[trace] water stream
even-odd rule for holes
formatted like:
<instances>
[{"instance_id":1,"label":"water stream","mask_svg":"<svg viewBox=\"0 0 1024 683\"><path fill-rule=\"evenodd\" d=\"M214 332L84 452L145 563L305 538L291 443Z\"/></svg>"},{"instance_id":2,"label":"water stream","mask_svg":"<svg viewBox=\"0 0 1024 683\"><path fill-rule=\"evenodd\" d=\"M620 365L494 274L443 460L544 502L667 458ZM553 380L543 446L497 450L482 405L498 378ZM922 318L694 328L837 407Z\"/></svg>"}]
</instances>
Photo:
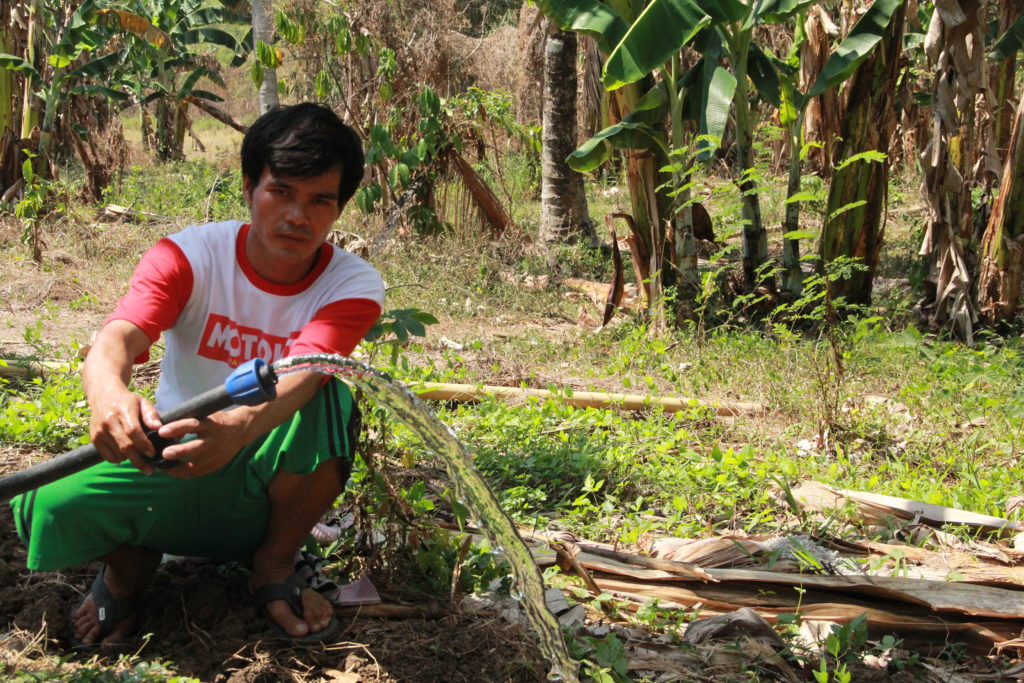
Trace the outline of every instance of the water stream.
<instances>
[{"instance_id":1,"label":"water stream","mask_svg":"<svg viewBox=\"0 0 1024 683\"><path fill-rule=\"evenodd\" d=\"M548 680L577 681L577 664L571 657L562 636L559 622L545 605L543 580L529 550L519 536L514 524L475 467L465 446L447 425L440 421L432 409L411 393L408 388L379 371L361 362L333 354L305 354L281 359L271 366L280 377L297 371L314 371L343 378L355 384L420 437L424 445L444 462L457 497L471 512L496 551L503 553L510 563L517 590L513 595L519 599L552 667Z\"/></svg>"}]
</instances>

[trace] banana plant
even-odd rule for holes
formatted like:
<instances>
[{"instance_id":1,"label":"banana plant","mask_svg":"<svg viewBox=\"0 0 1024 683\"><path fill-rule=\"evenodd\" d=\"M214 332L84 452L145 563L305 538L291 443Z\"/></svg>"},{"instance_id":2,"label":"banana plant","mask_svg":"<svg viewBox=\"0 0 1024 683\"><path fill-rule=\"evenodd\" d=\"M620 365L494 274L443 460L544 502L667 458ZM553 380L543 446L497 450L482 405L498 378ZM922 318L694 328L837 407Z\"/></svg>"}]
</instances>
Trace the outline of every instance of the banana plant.
<instances>
[{"instance_id":1,"label":"banana plant","mask_svg":"<svg viewBox=\"0 0 1024 683\"><path fill-rule=\"evenodd\" d=\"M807 7L801 7L797 13L793 46L785 60L771 58L779 83L780 100L778 104L780 123L786 128L790 150L783 236L782 288L794 297L801 295L803 278L800 266L799 239L812 237L813 233L800 228L800 203L818 197L801 189L801 163L806 150L803 137L804 117L811 99L846 83L877 47L903 0L876 0L829 56L821 72L805 92L800 89L800 57L806 37L804 29ZM846 240L835 234L844 227L854 227L828 217L822 233L822 258L829 259L841 256L866 258L868 253L855 253L854 249L843 249L841 245L858 240ZM860 148L851 150L854 155L868 151ZM856 102L848 110L856 110ZM844 162L844 170L852 162ZM869 160L869 154L859 160ZM845 176L841 176L837 181L842 182ZM867 264L873 272L873 265Z\"/></svg>"},{"instance_id":2,"label":"banana plant","mask_svg":"<svg viewBox=\"0 0 1024 683\"><path fill-rule=\"evenodd\" d=\"M49 53L43 58L31 52L36 46L35 36L29 36L30 52L28 58L0 52L0 67L21 74L25 83L25 100L22 104L23 119L22 138L30 138L33 118L40 110L43 118L39 123L38 141L31 152L34 158L35 174L43 178L47 177L48 159L56 116L62 106L72 95L83 94L102 96L114 100L128 99L123 93L102 84L100 80L118 66L120 56L115 53L94 56L109 40L110 34L97 25L97 3L93 0L86 0L60 23L53 35ZM37 29L44 25L55 25L61 18L61 7L51 7L41 0L33 0L30 16L32 20L30 26Z\"/></svg>"},{"instance_id":3,"label":"banana plant","mask_svg":"<svg viewBox=\"0 0 1024 683\"><path fill-rule=\"evenodd\" d=\"M235 57L232 65L240 64L249 50L244 41L223 28L224 25L248 25L249 18L225 6L212 6L199 0L133 0L128 4L103 10L99 14L102 23L125 37L128 43L123 51L127 73L119 84L142 106L155 104L155 151L159 160L181 159L188 119L187 114L188 100L192 98L221 103L222 98L198 86L204 78L220 86L224 85L215 61L198 53L195 48L200 45L218 45L231 51Z\"/></svg>"}]
</instances>

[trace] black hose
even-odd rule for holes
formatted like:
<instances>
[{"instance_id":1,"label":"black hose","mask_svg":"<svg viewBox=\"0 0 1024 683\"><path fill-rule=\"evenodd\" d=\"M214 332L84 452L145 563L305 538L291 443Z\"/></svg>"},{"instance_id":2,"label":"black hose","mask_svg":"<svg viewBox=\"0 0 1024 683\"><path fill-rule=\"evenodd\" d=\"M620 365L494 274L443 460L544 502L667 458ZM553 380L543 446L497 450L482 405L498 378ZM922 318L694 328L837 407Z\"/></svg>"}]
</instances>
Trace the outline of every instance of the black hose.
<instances>
[{"instance_id":1,"label":"black hose","mask_svg":"<svg viewBox=\"0 0 1024 683\"><path fill-rule=\"evenodd\" d=\"M85 469L102 461L100 454L94 445L90 443L31 467L0 479L0 500L6 500ZM161 423L167 423L186 418L201 418L225 409L238 402L225 384L186 401L160 414ZM277 378L268 364L258 368L259 381L263 386L272 388ZM151 431L148 435L152 442L160 438ZM151 463L158 467L161 460L159 454ZM165 446L170 444L163 439Z\"/></svg>"}]
</instances>

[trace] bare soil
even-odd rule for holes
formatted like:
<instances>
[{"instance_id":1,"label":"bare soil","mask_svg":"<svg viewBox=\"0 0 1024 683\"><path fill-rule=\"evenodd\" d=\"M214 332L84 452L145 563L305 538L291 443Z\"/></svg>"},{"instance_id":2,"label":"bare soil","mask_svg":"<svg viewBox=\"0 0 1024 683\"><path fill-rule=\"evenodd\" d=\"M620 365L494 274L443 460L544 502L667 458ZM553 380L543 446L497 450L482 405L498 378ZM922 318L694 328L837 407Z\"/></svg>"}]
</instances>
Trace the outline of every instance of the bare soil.
<instances>
[{"instance_id":1,"label":"bare soil","mask_svg":"<svg viewBox=\"0 0 1024 683\"><path fill-rule=\"evenodd\" d=\"M244 570L208 564L189 566L169 563L162 566L144 596L145 604L139 634L148 634L128 651L146 659L170 662L179 673L208 681L244 682L297 680L302 681L542 681L548 668L523 630L496 619L449 614L439 619L378 619L342 614L343 631L324 644L296 646L277 638L247 596ZM24 647L34 634L44 634L39 648L15 658L18 643L8 639L0 660L19 669L52 668L52 663L32 659L44 654L62 656L68 653L69 616L89 586L96 568L81 564L62 572L33 573L25 569L25 549L15 533L10 507L2 505L0 515L0 633L22 632ZM71 667L91 664L91 655L81 655L71 661ZM125 650L103 654L103 663L114 663Z\"/></svg>"}]
</instances>

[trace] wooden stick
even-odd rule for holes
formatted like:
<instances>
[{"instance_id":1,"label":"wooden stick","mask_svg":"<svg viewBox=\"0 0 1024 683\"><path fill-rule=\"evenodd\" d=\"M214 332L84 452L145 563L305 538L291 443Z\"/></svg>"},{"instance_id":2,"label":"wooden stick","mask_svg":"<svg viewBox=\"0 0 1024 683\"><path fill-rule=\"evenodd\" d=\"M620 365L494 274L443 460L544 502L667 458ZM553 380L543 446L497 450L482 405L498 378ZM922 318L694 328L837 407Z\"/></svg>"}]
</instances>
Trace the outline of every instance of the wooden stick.
<instances>
[{"instance_id":1,"label":"wooden stick","mask_svg":"<svg viewBox=\"0 0 1024 683\"><path fill-rule=\"evenodd\" d=\"M21 377L33 375L44 375L56 372L73 372L72 364L64 362L54 361L39 361L20 359L2 359L8 365L0 365L0 377Z\"/></svg>"},{"instance_id":2,"label":"wooden stick","mask_svg":"<svg viewBox=\"0 0 1024 683\"><path fill-rule=\"evenodd\" d=\"M369 605L346 607L337 607L336 612L341 615L345 615L353 617L402 618L436 619L446 617L450 612L434 606L386 604Z\"/></svg>"},{"instance_id":3,"label":"wooden stick","mask_svg":"<svg viewBox=\"0 0 1024 683\"><path fill-rule=\"evenodd\" d=\"M728 416L765 414L766 410L763 405L751 402L710 401L688 398L660 397L611 393L573 391L572 395L540 389L463 384L453 384L425 382L411 386L412 390L422 399L444 401L475 402L488 395L503 400L522 399L528 397L544 399L552 398L567 404L583 407L612 408L637 411L653 409L660 406L667 413L686 410L696 406L712 408L719 415Z\"/></svg>"}]
</instances>

